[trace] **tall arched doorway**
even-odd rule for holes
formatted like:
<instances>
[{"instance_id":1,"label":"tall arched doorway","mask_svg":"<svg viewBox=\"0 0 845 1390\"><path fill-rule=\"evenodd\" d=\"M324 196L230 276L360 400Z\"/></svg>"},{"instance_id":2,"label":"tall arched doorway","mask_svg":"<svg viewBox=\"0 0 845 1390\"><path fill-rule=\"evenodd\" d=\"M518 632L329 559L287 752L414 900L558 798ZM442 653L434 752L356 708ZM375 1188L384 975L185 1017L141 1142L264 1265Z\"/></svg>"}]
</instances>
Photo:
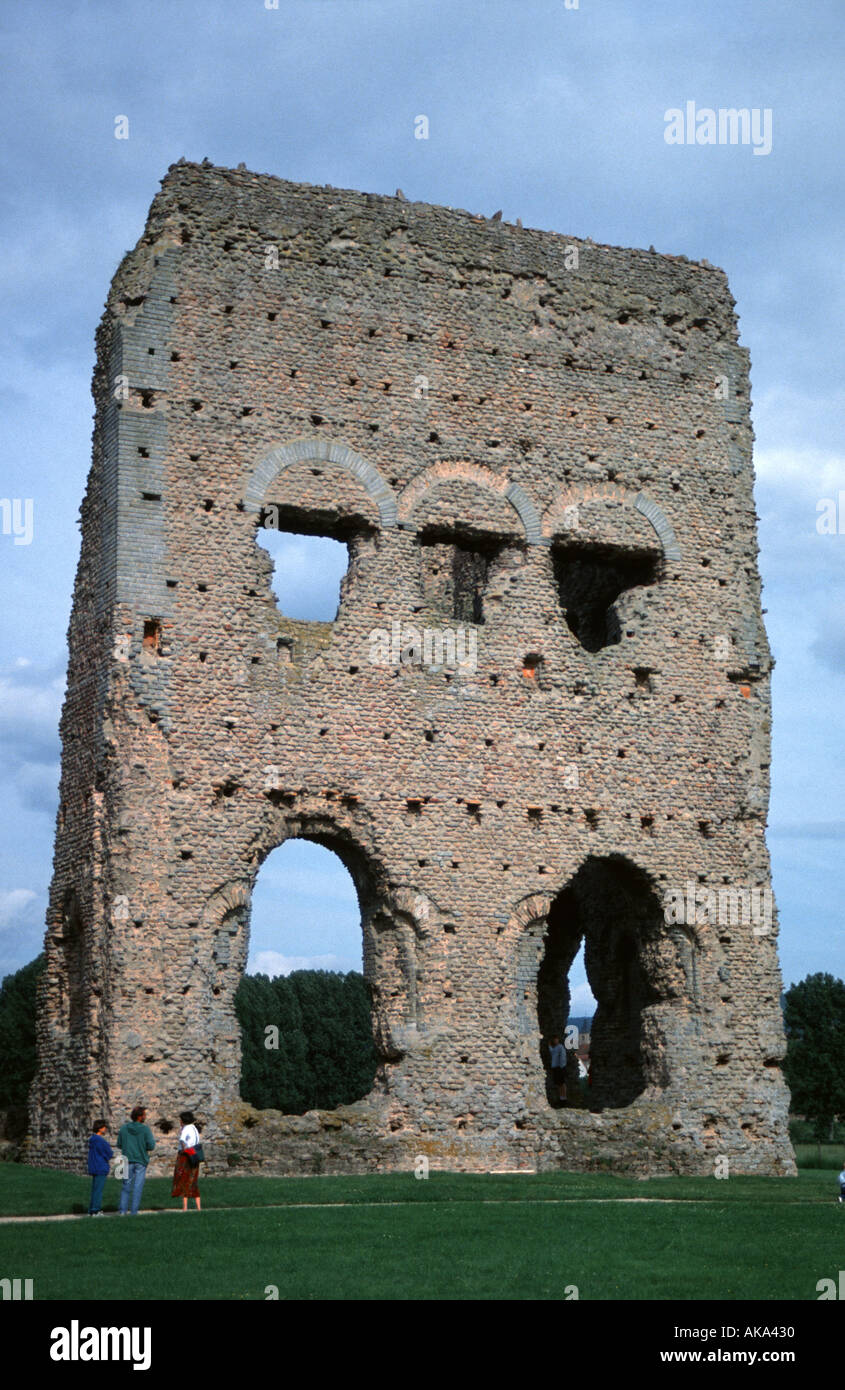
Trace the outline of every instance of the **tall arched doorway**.
<instances>
[{"instance_id":1,"label":"tall arched doorway","mask_svg":"<svg viewBox=\"0 0 845 1390\"><path fill-rule=\"evenodd\" d=\"M313 1109L329 1109L361 1099L371 1091L379 1061L373 1038L371 991L363 973L362 908L351 871L335 851L311 839L291 838L267 855L253 889L250 914L250 949L246 973L236 993L235 1005L242 1036L241 1098L258 1108L301 1114Z\"/></svg>"},{"instance_id":2,"label":"tall arched doorway","mask_svg":"<svg viewBox=\"0 0 845 1390\"><path fill-rule=\"evenodd\" d=\"M681 978L676 942L666 931L661 901L647 875L622 856L588 859L551 904L537 977L537 1010L543 1060L548 1065L548 1045L555 1034L564 1039L571 1010L570 971L583 941L588 981L597 1003L589 1043L590 1079L586 1100L592 1109L630 1105L648 1087L662 1087L669 1081L654 1007L674 994ZM569 1078L578 1079L570 1062Z\"/></svg>"}]
</instances>

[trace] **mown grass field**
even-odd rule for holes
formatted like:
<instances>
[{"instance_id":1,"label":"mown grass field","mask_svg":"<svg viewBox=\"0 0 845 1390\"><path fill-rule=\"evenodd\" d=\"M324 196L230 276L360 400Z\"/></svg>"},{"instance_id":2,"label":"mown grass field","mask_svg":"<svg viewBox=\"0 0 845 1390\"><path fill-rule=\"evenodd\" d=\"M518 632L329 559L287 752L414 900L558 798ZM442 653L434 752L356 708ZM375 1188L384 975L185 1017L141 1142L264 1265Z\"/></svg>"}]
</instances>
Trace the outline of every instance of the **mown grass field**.
<instances>
[{"instance_id":1,"label":"mown grass field","mask_svg":"<svg viewBox=\"0 0 845 1390\"><path fill-rule=\"evenodd\" d=\"M433 1174L422 1182L407 1174L346 1178L210 1178L201 1182L203 1212L183 1214L169 1197L170 1179L149 1179L144 1191L145 1216L0 1224L0 1275L34 1279L35 1299L186 1299L263 1300L273 1285L280 1299L560 1299L573 1284L582 1300L645 1299L817 1299L816 1283L837 1273L845 1246L845 1206L836 1203L836 1174L804 1169L797 1180L754 1178L667 1178L638 1181L612 1176L556 1173L527 1176ZM72 1174L0 1164L0 1215L61 1214L87 1204L87 1181ZM119 1184L108 1180L104 1207L116 1208Z\"/></svg>"}]
</instances>

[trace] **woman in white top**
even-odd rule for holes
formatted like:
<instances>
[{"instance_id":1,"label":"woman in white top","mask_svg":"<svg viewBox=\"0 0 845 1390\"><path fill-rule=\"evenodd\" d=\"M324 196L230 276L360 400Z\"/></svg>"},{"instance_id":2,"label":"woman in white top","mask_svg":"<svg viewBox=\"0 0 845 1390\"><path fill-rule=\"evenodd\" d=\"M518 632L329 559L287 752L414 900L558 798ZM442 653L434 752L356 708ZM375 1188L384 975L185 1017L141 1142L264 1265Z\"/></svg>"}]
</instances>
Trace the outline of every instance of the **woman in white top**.
<instances>
[{"instance_id":1,"label":"woman in white top","mask_svg":"<svg viewBox=\"0 0 845 1390\"><path fill-rule=\"evenodd\" d=\"M199 1132L192 1112L186 1111L179 1114L182 1127L179 1137L179 1149L176 1159L171 1197L182 1197L183 1211L187 1211L189 1198L194 1197L197 1210L202 1210L198 1186L199 1164L190 1164L189 1160L200 1143Z\"/></svg>"}]
</instances>

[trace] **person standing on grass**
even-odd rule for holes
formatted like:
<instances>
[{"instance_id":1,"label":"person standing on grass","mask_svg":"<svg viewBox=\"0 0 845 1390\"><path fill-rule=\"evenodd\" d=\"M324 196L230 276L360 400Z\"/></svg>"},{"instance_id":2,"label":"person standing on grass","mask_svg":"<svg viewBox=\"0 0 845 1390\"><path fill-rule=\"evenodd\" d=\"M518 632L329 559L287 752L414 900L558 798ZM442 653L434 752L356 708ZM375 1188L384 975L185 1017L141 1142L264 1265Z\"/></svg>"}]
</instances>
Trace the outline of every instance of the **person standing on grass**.
<instances>
[{"instance_id":1,"label":"person standing on grass","mask_svg":"<svg viewBox=\"0 0 845 1390\"><path fill-rule=\"evenodd\" d=\"M843 1160L843 1165L839 1175L839 1203L845 1203L845 1160Z\"/></svg>"},{"instance_id":2,"label":"person standing on grass","mask_svg":"<svg viewBox=\"0 0 845 1390\"><path fill-rule=\"evenodd\" d=\"M199 1161L191 1162L196 1159L196 1151L200 1144L199 1132L192 1112L186 1111L181 1113L179 1118L183 1126L179 1136L179 1150L176 1158L171 1197L182 1197L182 1209L187 1212L189 1197L195 1200L197 1211L201 1210L201 1202L198 1187Z\"/></svg>"},{"instance_id":3,"label":"person standing on grass","mask_svg":"<svg viewBox=\"0 0 845 1390\"><path fill-rule=\"evenodd\" d=\"M107 1131L105 1120L99 1119L94 1122L88 1146L88 1172L92 1178L89 1206L89 1215L94 1216L102 1215L102 1200L105 1184L109 1171L109 1163L113 1156L113 1150L104 1137Z\"/></svg>"},{"instance_id":4,"label":"person standing on grass","mask_svg":"<svg viewBox=\"0 0 845 1390\"><path fill-rule=\"evenodd\" d=\"M131 1119L122 1125L118 1137L118 1146L128 1166L127 1176L123 1180L120 1199L120 1215L127 1214L131 1199L131 1214L138 1214L150 1154L155 1147L155 1141L151 1131L146 1124L146 1108L137 1105L131 1112Z\"/></svg>"}]
</instances>

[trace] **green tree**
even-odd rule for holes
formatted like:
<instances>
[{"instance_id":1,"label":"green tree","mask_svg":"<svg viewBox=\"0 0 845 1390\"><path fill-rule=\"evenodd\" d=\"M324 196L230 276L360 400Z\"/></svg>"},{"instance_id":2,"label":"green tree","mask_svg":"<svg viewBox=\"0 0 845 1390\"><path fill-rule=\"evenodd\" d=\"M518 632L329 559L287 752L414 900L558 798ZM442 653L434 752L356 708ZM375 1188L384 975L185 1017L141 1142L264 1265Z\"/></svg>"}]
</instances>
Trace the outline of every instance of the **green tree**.
<instances>
[{"instance_id":1,"label":"green tree","mask_svg":"<svg viewBox=\"0 0 845 1390\"><path fill-rule=\"evenodd\" d=\"M845 1113L845 982L827 973L817 973L792 986L784 996L784 1022L788 1041L784 1071L792 1093L792 1107L795 1112L803 1113L813 1126L814 1135L819 1145L831 1135L835 1119Z\"/></svg>"},{"instance_id":2,"label":"green tree","mask_svg":"<svg viewBox=\"0 0 845 1390\"><path fill-rule=\"evenodd\" d=\"M363 977L358 972L298 971L288 977L300 1002L312 1088L307 1108L332 1108L358 1100L371 1090L378 1060L373 1041L368 988Z\"/></svg>"},{"instance_id":3,"label":"green tree","mask_svg":"<svg viewBox=\"0 0 845 1390\"><path fill-rule=\"evenodd\" d=\"M265 975L243 976L235 996L235 1010L241 1033L242 1058L241 1069L241 1096L260 1108L267 1108L266 1089L264 1031L272 1006L270 999L270 981Z\"/></svg>"},{"instance_id":4,"label":"green tree","mask_svg":"<svg viewBox=\"0 0 845 1390\"><path fill-rule=\"evenodd\" d=\"M356 972L297 971L286 977L244 976L234 1000L242 1036L241 1096L259 1109L275 1108L290 1114L301 1114L310 1109L328 1109L360 1099L371 1090L378 1062L372 1035L369 991L363 976ZM278 1040L272 1033L267 1037L268 1026L278 1028ZM279 1046L266 1047L267 1040Z\"/></svg>"},{"instance_id":5,"label":"green tree","mask_svg":"<svg viewBox=\"0 0 845 1390\"><path fill-rule=\"evenodd\" d=\"M289 1113L301 1113L308 1108L304 1098L310 1084L306 1071L306 1046L300 1010L295 993L282 976L272 980L267 975L243 976L235 998L235 1009L241 1029L242 1051L241 1092L242 1098L260 1109L274 1108Z\"/></svg>"},{"instance_id":6,"label":"green tree","mask_svg":"<svg viewBox=\"0 0 845 1390\"><path fill-rule=\"evenodd\" d=\"M306 1036L300 1003L288 977L277 976L270 982L276 1003L275 1020L279 1029L279 1054L281 1065L269 1090L272 1107L287 1113L304 1113L309 1107L308 1097L313 1085L308 1061Z\"/></svg>"},{"instance_id":7,"label":"green tree","mask_svg":"<svg viewBox=\"0 0 845 1390\"><path fill-rule=\"evenodd\" d=\"M0 986L0 1093L0 1109L23 1112L26 1108L29 1088L36 1070L36 1036L35 1027L37 982L46 962L42 953L34 960L14 973L6 976Z\"/></svg>"}]
</instances>

